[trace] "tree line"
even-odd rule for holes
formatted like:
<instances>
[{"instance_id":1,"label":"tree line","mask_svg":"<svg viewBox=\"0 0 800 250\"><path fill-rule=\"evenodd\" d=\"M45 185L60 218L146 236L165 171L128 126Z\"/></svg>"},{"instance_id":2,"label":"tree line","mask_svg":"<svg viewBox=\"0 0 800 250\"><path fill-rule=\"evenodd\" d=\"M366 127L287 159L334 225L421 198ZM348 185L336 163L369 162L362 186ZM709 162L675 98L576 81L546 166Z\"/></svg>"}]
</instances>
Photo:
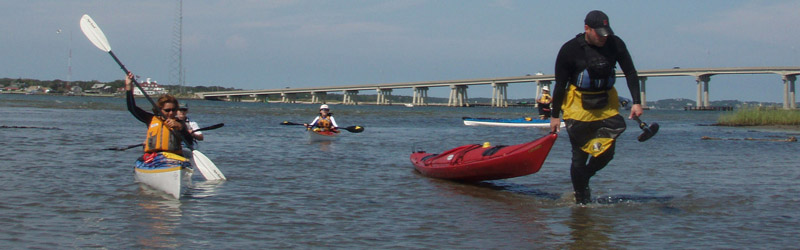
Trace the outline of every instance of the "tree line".
<instances>
[{"instance_id":1,"label":"tree line","mask_svg":"<svg viewBox=\"0 0 800 250\"><path fill-rule=\"evenodd\" d=\"M66 93L76 86L82 89L87 90L96 84L100 83L109 86L115 90L124 87L124 80L117 80L109 82L101 82L96 80L88 81L66 81L58 79L52 80L44 80L21 78L0 78L0 86L5 87L15 86L21 89L23 89L34 86L39 86L50 89L52 93ZM169 85L159 85L172 93L191 93L202 92L221 91L242 90L240 89L223 87L219 86L191 86Z\"/></svg>"}]
</instances>

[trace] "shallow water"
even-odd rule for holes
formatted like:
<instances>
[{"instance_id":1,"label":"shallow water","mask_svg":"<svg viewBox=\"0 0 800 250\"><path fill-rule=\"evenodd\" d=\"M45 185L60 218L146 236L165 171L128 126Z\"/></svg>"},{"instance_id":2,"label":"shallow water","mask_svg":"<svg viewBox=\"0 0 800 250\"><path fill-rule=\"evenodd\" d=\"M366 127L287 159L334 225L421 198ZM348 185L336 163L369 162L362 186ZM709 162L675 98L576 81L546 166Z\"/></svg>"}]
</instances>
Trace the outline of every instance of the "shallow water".
<instances>
[{"instance_id":1,"label":"shallow water","mask_svg":"<svg viewBox=\"0 0 800 250\"><path fill-rule=\"evenodd\" d=\"M573 205L569 175L569 141L563 131L541 171L529 176L476 184L466 184L427 178L415 172L408 158L414 148L436 153L456 146L487 141L495 145L523 143L546 134L547 130L535 129L462 126L461 116L514 118L525 115L528 109L361 106L331 106L340 126L361 125L367 129L359 134L344 132L337 142L308 142L300 126L280 126L281 121L307 122L313 119L317 105L238 103L190 100L190 116L204 126L224 122L226 127L206 132L199 149L216 163L230 180L222 182L206 182L196 177L194 187L177 200L133 182L131 167L140 150L110 151L100 149L140 143L146 127L128 113L121 98L5 95L0 95L0 125L26 128L0 128L0 245L12 248L183 248L193 249L290 248L511 249L568 248L797 248L800 219L796 207L800 199L797 142L722 140L700 140L702 136L722 138L787 138L792 132L697 125L714 123L719 112L647 111L644 120L662 125L657 135L645 143L635 141L641 131L632 121L618 143L616 159L591 180L595 203L584 207Z\"/></svg>"}]
</instances>

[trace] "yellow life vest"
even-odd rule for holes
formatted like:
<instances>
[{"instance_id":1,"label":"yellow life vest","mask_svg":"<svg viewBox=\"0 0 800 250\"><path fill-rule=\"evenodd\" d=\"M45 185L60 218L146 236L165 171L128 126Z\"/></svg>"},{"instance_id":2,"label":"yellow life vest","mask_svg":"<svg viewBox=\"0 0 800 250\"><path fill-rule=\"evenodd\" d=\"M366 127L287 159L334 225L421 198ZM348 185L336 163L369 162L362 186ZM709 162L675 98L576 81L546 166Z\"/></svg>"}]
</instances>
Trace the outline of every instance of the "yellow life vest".
<instances>
[{"instance_id":1,"label":"yellow life vest","mask_svg":"<svg viewBox=\"0 0 800 250\"><path fill-rule=\"evenodd\" d=\"M565 120L570 119L587 122L603 120L619 114L618 110L620 106L616 89L612 87L612 89L600 91L579 91L575 85L570 84L566 94L562 105L563 117ZM608 104L602 108L591 110L584 109L582 105L582 94L598 94L598 93L607 92L608 96Z\"/></svg>"},{"instance_id":2,"label":"yellow life vest","mask_svg":"<svg viewBox=\"0 0 800 250\"><path fill-rule=\"evenodd\" d=\"M170 130L162 120L158 116L154 116L151 121L148 130L145 142L144 149L146 153L161 152L170 152L178 155L182 154L181 140L180 135Z\"/></svg>"},{"instance_id":3,"label":"yellow life vest","mask_svg":"<svg viewBox=\"0 0 800 250\"><path fill-rule=\"evenodd\" d=\"M332 126L332 124L329 118L329 117L324 118L320 117L320 118L317 122L317 126L323 130L324 131L330 130Z\"/></svg>"},{"instance_id":4,"label":"yellow life vest","mask_svg":"<svg viewBox=\"0 0 800 250\"><path fill-rule=\"evenodd\" d=\"M538 102L540 103L544 103L546 104L550 103L552 99L550 95L548 94L542 94L542 95Z\"/></svg>"}]
</instances>

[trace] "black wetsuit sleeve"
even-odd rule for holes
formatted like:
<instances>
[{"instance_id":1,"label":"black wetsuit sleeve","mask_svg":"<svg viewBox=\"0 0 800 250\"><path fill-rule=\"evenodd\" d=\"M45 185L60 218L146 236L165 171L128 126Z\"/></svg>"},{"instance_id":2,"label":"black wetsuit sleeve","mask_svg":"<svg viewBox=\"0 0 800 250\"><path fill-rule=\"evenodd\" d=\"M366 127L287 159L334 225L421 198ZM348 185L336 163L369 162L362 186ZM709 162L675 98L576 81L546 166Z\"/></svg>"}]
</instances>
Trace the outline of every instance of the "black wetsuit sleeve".
<instances>
[{"instance_id":1,"label":"black wetsuit sleeve","mask_svg":"<svg viewBox=\"0 0 800 250\"><path fill-rule=\"evenodd\" d=\"M561 113L561 108L569 83L570 78L575 70L575 58L577 57L576 53L583 51L578 51L579 47L570 45L573 40L571 40L562 46L557 56L555 66L555 85L552 91L551 116L553 118L559 118Z\"/></svg>"},{"instance_id":2,"label":"black wetsuit sleeve","mask_svg":"<svg viewBox=\"0 0 800 250\"><path fill-rule=\"evenodd\" d=\"M154 115L136 106L135 99L133 93L133 91L127 91L126 94L126 99L127 107L130 113L136 118L142 122L145 123L146 126L149 125Z\"/></svg>"},{"instance_id":3,"label":"black wetsuit sleeve","mask_svg":"<svg viewBox=\"0 0 800 250\"><path fill-rule=\"evenodd\" d=\"M630 54L624 42L619 37L615 37L617 48L617 57L616 59L619 64L625 75L627 85L630 91L631 97L633 104L641 104L641 98L639 80L637 72Z\"/></svg>"}]
</instances>

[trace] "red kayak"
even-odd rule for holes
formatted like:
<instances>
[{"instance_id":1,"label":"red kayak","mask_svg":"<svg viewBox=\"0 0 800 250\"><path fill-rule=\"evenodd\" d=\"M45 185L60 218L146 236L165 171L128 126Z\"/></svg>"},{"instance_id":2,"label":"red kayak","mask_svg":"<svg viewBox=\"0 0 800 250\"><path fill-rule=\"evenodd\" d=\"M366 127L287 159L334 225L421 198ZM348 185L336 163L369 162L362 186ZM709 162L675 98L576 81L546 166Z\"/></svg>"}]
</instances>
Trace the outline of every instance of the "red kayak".
<instances>
[{"instance_id":1,"label":"red kayak","mask_svg":"<svg viewBox=\"0 0 800 250\"><path fill-rule=\"evenodd\" d=\"M479 144L464 145L444 152L440 154L433 154L420 151L412 153L410 159L418 171L426 176L444 179L470 182L510 178L528 175L539 171L557 138L557 134L549 134L530 142L508 146L496 146L484 147Z\"/></svg>"}]
</instances>

